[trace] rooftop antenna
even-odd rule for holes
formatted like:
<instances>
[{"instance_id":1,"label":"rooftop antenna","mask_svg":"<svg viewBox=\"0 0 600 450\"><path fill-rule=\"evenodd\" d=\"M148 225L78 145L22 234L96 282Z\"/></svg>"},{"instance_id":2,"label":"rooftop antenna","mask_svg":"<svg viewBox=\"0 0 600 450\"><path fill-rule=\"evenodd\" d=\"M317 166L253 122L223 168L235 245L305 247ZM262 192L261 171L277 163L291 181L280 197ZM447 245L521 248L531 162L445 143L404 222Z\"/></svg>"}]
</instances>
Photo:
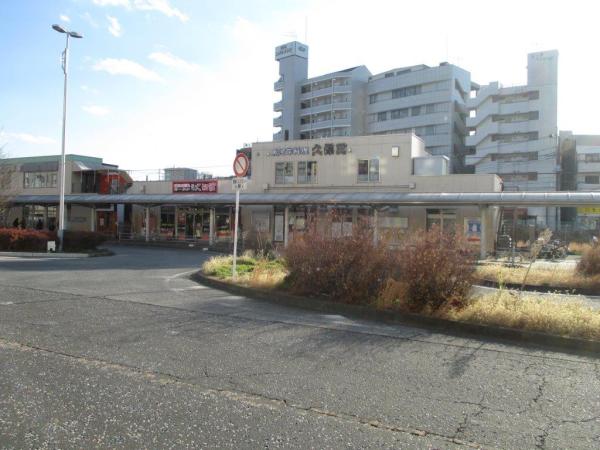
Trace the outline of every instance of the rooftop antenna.
<instances>
[{"instance_id":1,"label":"rooftop antenna","mask_svg":"<svg viewBox=\"0 0 600 450\"><path fill-rule=\"evenodd\" d=\"M305 16L305 23L304 42L307 46L308 44L308 40L307 36L308 32L308 16Z\"/></svg>"}]
</instances>

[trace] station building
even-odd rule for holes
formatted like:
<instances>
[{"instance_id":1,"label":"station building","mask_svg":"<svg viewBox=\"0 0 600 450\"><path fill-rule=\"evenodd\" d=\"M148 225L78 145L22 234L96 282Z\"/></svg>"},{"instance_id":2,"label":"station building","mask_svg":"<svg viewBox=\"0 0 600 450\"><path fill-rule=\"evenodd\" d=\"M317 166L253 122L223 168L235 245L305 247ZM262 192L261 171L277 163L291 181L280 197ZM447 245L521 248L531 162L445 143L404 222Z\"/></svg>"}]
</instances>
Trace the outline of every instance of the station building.
<instances>
[{"instance_id":1,"label":"station building","mask_svg":"<svg viewBox=\"0 0 600 450\"><path fill-rule=\"evenodd\" d=\"M347 234L360 219L367 220L379 236L386 235L400 238L404 233L437 225L466 234L475 245L479 243L482 233L486 234L486 251L492 251L498 213L494 208L487 208L483 214L480 205L465 203L451 205L444 201L444 195L472 193L500 193L502 181L494 174L449 174L449 158L444 155L431 155L425 149L424 141L412 133L365 136L346 136L279 142L258 142L245 150L252 162L252 171L245 190L241 194L240 226L243 236L255 231L276 245L284 246L298 234L304 232L310 215L333 210L339 213L334 232ZM101 159L69 155L67 159L67 229L97 230L124 239L141 239L153 241L177 241L210 245L230 242L232 237L235 197L231 178L157 181L134 181L116 166L104 164ZM9 226L15 218L34 228L41 218L44 228L55 226L56 208L58 203L57 166L58 157L4 159L4 165L12 165L11 207L3 221ZM31 176L49 181L30 183Z\"/></svg>"}]
</instances>

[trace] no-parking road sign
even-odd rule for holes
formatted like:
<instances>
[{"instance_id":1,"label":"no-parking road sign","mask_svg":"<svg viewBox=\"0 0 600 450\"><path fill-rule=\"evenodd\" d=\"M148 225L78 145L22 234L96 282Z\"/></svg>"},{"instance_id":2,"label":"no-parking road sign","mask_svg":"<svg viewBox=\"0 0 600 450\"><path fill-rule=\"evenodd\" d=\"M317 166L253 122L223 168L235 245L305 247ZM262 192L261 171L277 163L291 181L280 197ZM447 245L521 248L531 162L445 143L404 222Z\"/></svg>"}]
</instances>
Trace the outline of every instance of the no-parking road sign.
<instances>
[{"instance_id":1,"label":"no-parking road sign","mask_svg":"<svg viewBox=\"0 0 600 450\"><path fill-rule=\"evenodd\" d=\"M247 156L243 153L238 153L235 158L233 165L234 174L238 177L244 177L247 173L249 168L250 162Z\"/></svg>"}]
</instances>

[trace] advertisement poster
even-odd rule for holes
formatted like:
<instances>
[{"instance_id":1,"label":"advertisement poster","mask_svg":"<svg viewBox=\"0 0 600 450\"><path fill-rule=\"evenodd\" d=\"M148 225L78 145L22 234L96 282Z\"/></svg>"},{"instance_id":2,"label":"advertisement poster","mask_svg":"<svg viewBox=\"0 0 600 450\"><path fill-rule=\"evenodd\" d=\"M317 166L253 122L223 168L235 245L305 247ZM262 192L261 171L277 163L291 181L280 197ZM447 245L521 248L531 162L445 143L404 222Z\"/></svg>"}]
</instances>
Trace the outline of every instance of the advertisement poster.
<instances>
[{"instance_id":1,"label":"advertisement poster","mask_svg":"<svg viewBox=\"0 0 600 450\"><path fill-rule=\"evenodd\" d=\"M468 242L479 243L481 240L481 223L480 218L465 218L465 236Z\"/></svg>"}]
</instances>

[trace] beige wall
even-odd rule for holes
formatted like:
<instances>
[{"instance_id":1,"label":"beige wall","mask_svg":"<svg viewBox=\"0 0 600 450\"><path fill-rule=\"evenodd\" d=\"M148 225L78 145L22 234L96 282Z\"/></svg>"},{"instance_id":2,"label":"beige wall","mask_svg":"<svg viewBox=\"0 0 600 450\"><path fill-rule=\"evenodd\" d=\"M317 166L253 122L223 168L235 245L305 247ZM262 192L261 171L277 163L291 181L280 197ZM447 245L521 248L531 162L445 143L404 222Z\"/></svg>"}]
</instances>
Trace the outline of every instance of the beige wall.
<instances>
[{"instance_id":1,"label":"beige wall","mask_svg":"<svg viewBox=\"0 0 600 450\"><path fill-rule=\"evenodd\" d=\"M460 175L414 176L412 158L427 156L422 140L412 134L396 134L394 135L378 135L278 142L254 143L252 149L252 176L247 192L290 192L377 191L434 192L500 192L500 179L494 175ZM275 165L279 162L294 162L294 177L297 182L297 165L298 161L317 161L317 178L315 184L275 184ZM358 182L358 160L379 158L379 182ZM312 155L312 149L315 144L323 146L327 143L346 143L349 151L344 155ZM308 148L309 155L273 156L273 150L293 147ZM392 147L399 147L399 157L392 156Z\"/></svg>"}]
</instances>

